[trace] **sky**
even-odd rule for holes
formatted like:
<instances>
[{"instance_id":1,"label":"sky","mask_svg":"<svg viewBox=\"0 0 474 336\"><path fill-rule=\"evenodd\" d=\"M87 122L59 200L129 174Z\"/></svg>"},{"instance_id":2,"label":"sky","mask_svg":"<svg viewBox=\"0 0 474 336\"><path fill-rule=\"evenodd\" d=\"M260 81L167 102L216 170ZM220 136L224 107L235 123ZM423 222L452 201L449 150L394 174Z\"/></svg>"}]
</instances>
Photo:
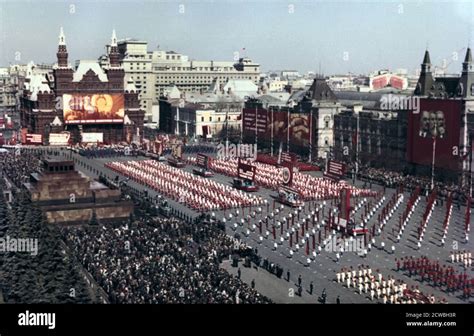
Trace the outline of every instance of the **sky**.
<instances>
[{"instance_id":1,"label":"sky","mask_svg":"<svg viewBox=\"0 0 474 336\"><path fill-rule=\"evenodd\" d=\"M0 66L21 63L55 63L59 30L62 25L66 36L70 64L79 59L96 59L105 52L105 45L110 42L112 29L116 30L118 38L135 38L148 41L148 51L159 49L178 51L195 60L233 61L235 51L261 64L261 71L295 69L303 73L310 71L321 72L325 74L366 73L376 70L405 68L411 72L418 68L426 48L430 51L432 64L440 66L445 62L450 72L459 73L467 45L473 45L474 1L413 0L409 1L335 0L120 0L74 0L70 1L36 0L0 0Z\"/></svg>"}]
</instances>

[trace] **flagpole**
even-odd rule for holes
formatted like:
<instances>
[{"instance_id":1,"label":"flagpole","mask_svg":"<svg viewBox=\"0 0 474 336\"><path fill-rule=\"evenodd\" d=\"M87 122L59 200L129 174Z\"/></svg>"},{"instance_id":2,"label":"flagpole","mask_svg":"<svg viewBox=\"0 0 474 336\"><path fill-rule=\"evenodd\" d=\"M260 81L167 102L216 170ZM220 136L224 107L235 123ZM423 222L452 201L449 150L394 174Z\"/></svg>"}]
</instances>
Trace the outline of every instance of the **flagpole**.
<instances>
[{"instance_id":1,"label":"flagpole","mask_svg":"<svg viewBox=\"0 0 474 336\"><path fill-rule=\"evenodd\" d=\"M256 104L255 111L255 115L256 113L255 120L255 145L257 145L258 137L258 109Z\"/></svg>"},{"instance_id":2,"label":"flagpole","mask_svg":"<svg viewBox=\"0 0 474 336\"><path fill-rule=\"evenodd\" d=\"M312 118L313 112L312 107L310 111L309 131L310 135L309 133L310 138L309 145L309 163L311 163L312 159Z\"/></svg>"},{"instance_id":3,"label":"flagpole","mask_svg":"<svg viewBox=\"0 0 474 336\"><path fill-rule=\"evenodd\" d=\"M274 151L274 147L273 149L274 143L274 133L273 135L274 129L274 107L272 107L271 118L271 155L273 158Z\"/></svg>"},{"instance_id":4,"label":"flagpole","mask_svg":"<svg viewBox=\"0 0 474 336\"><path fill-rule=\"evenodd\" d=\"M473 187L473 169L472 165L473 159L473 150L472 146L473 142L472 136L469 137L470 145L470 153L469 158L470 156L469 167L470 180L469 185L470 183L469 192L469 197L472 197Z\"/></svg>"},{"instance_id":5,"label":"flagpole","mask_svg":"<svg viewBox=\"0 0 474 336\"><path fill-rule=\"evenodd\" d=\"M287 123L287 151L289 154L290 150L290 110L288 106Z\"/></svg>"}]
</instances>

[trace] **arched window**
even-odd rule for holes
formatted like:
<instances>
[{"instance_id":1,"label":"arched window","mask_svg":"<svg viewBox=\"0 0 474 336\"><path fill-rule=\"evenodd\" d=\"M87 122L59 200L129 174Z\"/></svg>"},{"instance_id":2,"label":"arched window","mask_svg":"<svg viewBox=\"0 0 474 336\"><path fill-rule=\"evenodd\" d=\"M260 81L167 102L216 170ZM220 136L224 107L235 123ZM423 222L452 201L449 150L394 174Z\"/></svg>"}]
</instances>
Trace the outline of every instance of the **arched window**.
<instances>
[{"instance_id":1,"label":"arched window","mask_svg":"<svg viewBox=\"0 0 474 336\"><path fill-rule=\"evenodd\" d=\"M330 127L330 118L331 117L327 116L325 117L324 118L324 128L327 129Z\"/></svg>"}]
</instances>

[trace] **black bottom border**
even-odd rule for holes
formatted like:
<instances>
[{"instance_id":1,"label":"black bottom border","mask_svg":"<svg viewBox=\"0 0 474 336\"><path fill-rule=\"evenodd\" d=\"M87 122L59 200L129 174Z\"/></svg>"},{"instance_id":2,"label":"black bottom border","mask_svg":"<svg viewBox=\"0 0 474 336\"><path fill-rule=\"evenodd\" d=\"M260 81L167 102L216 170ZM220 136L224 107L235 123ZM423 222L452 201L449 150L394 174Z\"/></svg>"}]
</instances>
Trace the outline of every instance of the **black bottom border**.
<instances>
[{"instance_id":1,"label":"black bottom border","mask_svg":"<svg viewBox=\"0 0 474 336\"><path fill-rule=\"evenodd\" d=\"M261 330L266 333L275 331L280 333L286 328L294 332L324 330L336 335L349 331L350 335L367 334L393 334L402 332L408 334L474 335L474 305L360 305L350 304L338 305L334 304L322 305L13 305L5 304L0 306L0 336L21 335L69 335L73 334L94 335L101 331L108 335L115 331L121 334L128 332L137 335L145 334L149 330L155 330L151 334L165 332L169 329L184 332L188 330L194 334L198 332L226 332L234 330L240 332ZM55 329L50 329L46 326L19 326L19 315L27 312L32 313L55 313Z\"/></svg>"}]
</instances>

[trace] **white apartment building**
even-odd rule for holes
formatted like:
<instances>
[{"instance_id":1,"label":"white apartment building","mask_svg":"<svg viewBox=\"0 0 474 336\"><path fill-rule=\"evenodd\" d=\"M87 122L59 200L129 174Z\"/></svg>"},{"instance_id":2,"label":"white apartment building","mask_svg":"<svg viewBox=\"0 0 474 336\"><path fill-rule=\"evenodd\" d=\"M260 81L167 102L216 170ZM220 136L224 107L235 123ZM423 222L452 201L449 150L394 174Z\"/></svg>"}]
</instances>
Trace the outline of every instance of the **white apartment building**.
<instances>
[{"instance_id":1,"label":"white apartment building","mask_svg":"<svg viewBox=\"0 0 474 336\"><path fill-rule=\"evenodd\" d=\"M158 102L159 98L170 85L175 85L182 93L197 92L203 92L209 89L214 79L224 84L230 80L249 80L258 85L260 74L260 66L247 58L241 58L237 61L200 61L190 60L188 56L172 51L154 50L156 51L147 51L147 42L130 39L118 41L118 48L125 73L125 80L133 80L140 93L139 97L141 106L146 111L144 119L151 119L152 113L152 106ZM104 55L100 61L104 63L109 62Z\"/></svg>"}]
</instances>

